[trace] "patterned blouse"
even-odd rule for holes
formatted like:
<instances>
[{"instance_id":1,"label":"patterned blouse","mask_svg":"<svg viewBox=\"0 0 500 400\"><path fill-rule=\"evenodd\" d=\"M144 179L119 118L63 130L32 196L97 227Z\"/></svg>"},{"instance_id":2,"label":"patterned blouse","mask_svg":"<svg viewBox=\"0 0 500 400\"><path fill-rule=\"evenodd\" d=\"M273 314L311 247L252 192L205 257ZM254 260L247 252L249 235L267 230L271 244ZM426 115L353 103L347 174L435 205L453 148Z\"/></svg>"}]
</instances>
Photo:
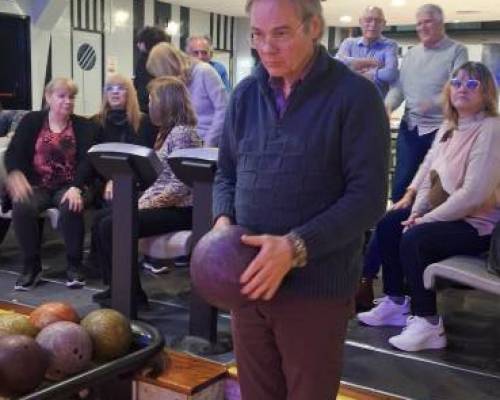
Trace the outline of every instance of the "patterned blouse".
<instances>
[{"instance_id":1,"label":"patterned blouse","mask_svg":"<svg viewBox=\"0 0 500 400\"><path fill-rule=\"evenodd\" d=\"M38 177L38 183L41 187L51 189L58 189L74 180L76 168L76 142L72 122L69 120L67 126L59 133L51 132L47 119L43 125L35 144L35 150L33 162L34 171Z\"/></svg>"},{"instance_id":2,"label":"patterned blouse","mask_svg":"<svg viewBox=\"0 0 500 400\"><path fill-rule=\"evenodd\" d=\"M167 136L161 148L157 150L157 154L163 166L163 170L157 179L143 194L139 199L139 209L154 208L181 207L192 206L192 194L190 189L175 176L167 162L168 156L175 150L185 148L202 147L202 142L196 132L196 127L180 126L175 126Z\"/></svg>"}]
</instances>

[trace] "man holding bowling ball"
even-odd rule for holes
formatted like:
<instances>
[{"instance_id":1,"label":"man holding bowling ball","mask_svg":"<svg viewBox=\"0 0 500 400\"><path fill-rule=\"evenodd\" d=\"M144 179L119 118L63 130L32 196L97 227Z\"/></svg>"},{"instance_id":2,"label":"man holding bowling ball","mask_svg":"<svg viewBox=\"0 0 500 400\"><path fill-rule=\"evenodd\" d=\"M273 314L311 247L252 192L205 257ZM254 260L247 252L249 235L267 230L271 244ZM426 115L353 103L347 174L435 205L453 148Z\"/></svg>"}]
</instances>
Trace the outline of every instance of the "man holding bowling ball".
<instances>
[{"instance_id":1,"label":"man holding bowling ball","mask_svg":"<svg viewBox=\"0 0 500 400\"><path fill-rule=\"evenodd\" d=\"M242 292L250 301L243 307L232 310L232 330L243 400L332 400L337 393L341 371L343 342L361 267L360 259L364 232L376 223L385 210L389 143L389 126L383 103L373 83L354 73L341 63L331 58L320 42L325 27L320 0L247 0L247 11L250 17L252 47L258 52L261 62L250 76L238 84L230 102L220 146L218 166L214 187L214 229L237 223L255 234L241 236L244 243L259 248L259 252L241 276Z\"/></svg>"}]
</instances>

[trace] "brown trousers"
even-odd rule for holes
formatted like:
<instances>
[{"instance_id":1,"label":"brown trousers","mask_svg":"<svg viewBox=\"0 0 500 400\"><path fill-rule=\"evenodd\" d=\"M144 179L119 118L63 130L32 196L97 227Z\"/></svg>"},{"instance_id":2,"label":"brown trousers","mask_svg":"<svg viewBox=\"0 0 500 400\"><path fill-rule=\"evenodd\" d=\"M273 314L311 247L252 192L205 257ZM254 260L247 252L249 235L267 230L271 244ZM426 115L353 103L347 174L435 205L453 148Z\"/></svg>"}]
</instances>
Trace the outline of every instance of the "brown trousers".
<instances>
[{"instance_id":1,"label":"brown trousers","mask_svg":"<svg viewBox=\"0 0 500 400\"><path fill-rule=\"evenodd\" d=\"M313 299L287 296L279 294L269 302L259 301L232 312L232 330L242 396L242 400L334 400L338 391L342 366L343 346L347 328L347 322L351 314L352 306L352 299Z\"/></svg>"}]
</instances>

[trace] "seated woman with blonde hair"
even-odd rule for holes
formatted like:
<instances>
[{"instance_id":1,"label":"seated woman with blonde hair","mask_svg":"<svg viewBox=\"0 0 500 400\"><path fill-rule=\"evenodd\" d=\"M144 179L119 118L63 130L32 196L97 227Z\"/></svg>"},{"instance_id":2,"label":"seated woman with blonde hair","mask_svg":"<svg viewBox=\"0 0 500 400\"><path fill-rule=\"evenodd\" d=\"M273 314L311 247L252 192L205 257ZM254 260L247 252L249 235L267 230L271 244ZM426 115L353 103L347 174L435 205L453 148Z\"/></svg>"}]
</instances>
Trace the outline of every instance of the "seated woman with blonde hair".
<instances>
[{"instance_id":1,"label":"seated woman with blonde hair","mask_svg":"<svg viewBox=\"0 0 500 400\"><path fill-rule=\"evenodd\" d=\"M138 237L145 237L158 235L179 230L191 229L192 221L192 197L191 190L176 177L167 162L168 156L175 150L184 148L201 147L201 141L196 132L196 118L189 99L189 95L185 86L179 79L172 77L162 77L153 80L148 86L150 94L149 113L151 120L159 129L154 147L163 166L163 170L157 179L140 197L138 203ZM109 213L99 220L98 229L97 252L98 260L104 276L104 283L111 284L112 248L112 215ZM141 286L138 269L135 269L134 284L139 305L147 305L147 297ZM93 299L102 304L108 304L111 293L109 288L104 291L94 295Z\"/></svg>"},{"instance_id":2,"label":"seated woman with blonde hair","mask_svg":"<svg viewBox=\"0 0 500 400\"><path fill-rule=\"evenodd\" d=\"M87 151L94 142L97 131L97 125L82 117L73 114L75 99L78 89L75 83L67 78L55 78L45 87L46 110L31 112L25 115L18 126L5 154L5 165L7 172L7 187L13 203L12 218L15 234L22 252L23 262L23 270L15 285L15 290L29 290L37 284L41 274L39 214L48 208L57 207L60 212L58 223L66 246L67 260L67 286L74 288L85 285L85 278L82 273L82 253L84 234L83 211L87 202L87 185L92 175L92 170L87 157Z\"/></svg>"},{"instance_id":3,"label":"seated woman with blonde hair","mask_svg":"<svg viewBox=\"0 0 500 400\"><path fill-rule=\"evenodd\" d=\"M443 91L445 121L439 130L432 146L417 175L424 179L415 187L416 197L413 206L390 211L378 224L376 229L383 269L384 297L375 301L376 306L372 310L357 315L358 321L371 326L405 326L401 334L389 338L389 343L399 349L409 351L444 348L447 342L442 319L437 313L435 292L424 288L423 274L427 266L454 255L478 255L488 249L492 230L500 218L500 199L496 197L500 189L500 119L498 115L497 91L494 79L487 67L480 63L468 62L457 69ZM409 297L405 295L405 280L409 288Z\"/></svg>"},{"instance_id":4,"label":"seated woman with blonde hair","mask_svg":"<svg viewBox=\"0 0 500 400\"><path fill-rule=\"evenodd\" d=\"M99 113L94 116L93 120L98 123L100 128L97 139L97 143L120 142L140 145L152 148L154 145L157 130L151 123L148 115L140 111L136 90L133 85L132 80L120 74L114 74L107 77L104 87L104 91L102 103ZM112 182L108 181L105 186L103 195L106 200L110 201L112 198Z\"/></svg>"},{"instance_id":5,"label":"seated woman with blonde hair","mask_svg":"<svg viewBox=\"0 0 500 400\"><path fill-rule=\"evenodd\" d=\"M187 86L192 104L197 117L197 131L205 146L217 147L222 130L228 101L228 94L220 77L213 67L190 56L168 43L163 42L154 46L150 52L146 66L149 73L155 77L170 76L178 78Z\"/></svg>"}]
</instances>

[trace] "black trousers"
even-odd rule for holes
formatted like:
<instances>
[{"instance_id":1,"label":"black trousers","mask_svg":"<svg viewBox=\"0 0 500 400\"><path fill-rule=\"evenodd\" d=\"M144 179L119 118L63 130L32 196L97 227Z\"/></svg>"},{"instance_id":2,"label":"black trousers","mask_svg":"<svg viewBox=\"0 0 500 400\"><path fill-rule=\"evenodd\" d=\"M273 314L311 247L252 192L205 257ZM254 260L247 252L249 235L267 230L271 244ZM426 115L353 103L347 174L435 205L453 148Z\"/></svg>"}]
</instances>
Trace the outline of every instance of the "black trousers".
<instances>
[{"instance_id":1,"label":"black trousers","mask_svg":"<svg viewBox=\"0 0 500 400\"><path fill-rule=\"evenodd\" d=\"M40 213L50 208L58 208L59 212L58 227L62 235L66 248L67 263L69 268L77 269L81 267L84 235L84 225L83 212L76 212L69 210L67 200L62 205L60 202L68 187L52 190L37 187L33 187L33 194L25 201L13 203L12 212L12 221L15 234L22 253L24 269L25 273L41 268L40 231L39 217ZM83 193L84 204L88 204L88 194Z\"/></svg>"},{"instance_id":2,"label":"black trousers","mask_svg":"<svg viewBox=\"0 0 500 400\"><path fill-rule=\"evenodd\" d=\"M376 232L383 266L383 273L384 293L390 296L402 296L404 292L404 282L406 281L410 289L412 313L418 316L431 316L437 314L435 291L424 288L423 279L423 274L428 265L455 255L478 255L488 249L491 235L480 236L475 228L463 220L444 222L433 222L416 225L404 233L401 223L409 217L411 209L407 208L389 211L384 218L378 223Z\"/></svg>"},{"instance_id":3,"label":"black trousers","mask_svg":"<svg viewBox=\"0 0 500 400\"><path fill-rule=\"evenodd\" d=\"M153 236L181 230L191 229L192 225L192 207L170 207L166 208L140 209L138 215L138 238ZM102 272L104 284L110 284L111 280L112 260L112 208L105 208L97 212L94 217L93 232L98 237L95 241L97 254L97 261ZM138 270L136 267L136 277L134 278L138 285L140 284Z\"/></svg>"}]
</instances>

